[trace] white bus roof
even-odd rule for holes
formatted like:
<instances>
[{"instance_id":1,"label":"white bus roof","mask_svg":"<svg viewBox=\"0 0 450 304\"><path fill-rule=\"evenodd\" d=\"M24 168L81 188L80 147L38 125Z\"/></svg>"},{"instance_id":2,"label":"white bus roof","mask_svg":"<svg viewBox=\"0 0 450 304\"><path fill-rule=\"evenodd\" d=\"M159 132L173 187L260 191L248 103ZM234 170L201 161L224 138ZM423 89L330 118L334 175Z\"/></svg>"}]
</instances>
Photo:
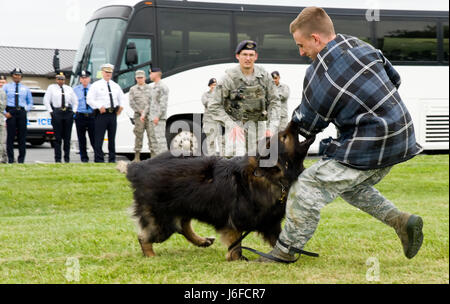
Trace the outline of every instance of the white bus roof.
<instances>
[{"instance_id":1,"label":"white bus roof","mask_svg":"<svg viewBox=\"0 0 450 304\"><path fill-rule=\"evenodd\" d=\"M297 6L301 7L310 6L317 6L327 8L339 8L362 9L372 9L395 10L409 10L432 11L449 11L449 2L445 0L430 0L426 1L412 0L364 0L360 1L354 0L321 0L316 1L306 0L244 0L188 0L188 2L198 2L221 3L237 4L258 5L281 6ZM172 0L175 1L184 1L182 0Z\"/></svg>"}]
</instances>

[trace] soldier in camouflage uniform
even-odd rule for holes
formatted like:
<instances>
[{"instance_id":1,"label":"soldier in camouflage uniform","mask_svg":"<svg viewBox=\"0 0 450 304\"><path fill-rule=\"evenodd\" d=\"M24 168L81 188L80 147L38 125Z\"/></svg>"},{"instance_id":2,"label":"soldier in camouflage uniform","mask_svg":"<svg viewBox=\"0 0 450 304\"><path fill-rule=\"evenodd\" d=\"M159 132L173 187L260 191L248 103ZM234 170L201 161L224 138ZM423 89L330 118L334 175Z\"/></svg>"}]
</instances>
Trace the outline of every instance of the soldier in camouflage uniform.
<instances>
[{"instance_id":1,"label":"soldier in camouflage uniform","mask_svg":"<svg viewBox=\"0 0 450 304\"><path fill-rule=\"evenodd\" d=\"M258 55L256 51L257 46L254 41L247 40L241 42L236 49L236 58L239 62L239 65L226 71L224 76L218 84L215 91L214 98L210 104L209 109L214 120L225 125L226 156L232 156L229 152L241 155L247 152L251 155L256 155L257 140L262 137L266 136L270 136L278 131L280 112L280 103L276 88L269 74L262 67L255 65ZM231 146L234 151L230 151Z\"/></svg>"},{"instance_id":2,"label":"soldier in camouflage uniform","mask_svg":"<svg viewBox=\"0 0 450 304\"><path fill-rule=\"evenodd\" d=\"M219 144L220 146L221 125L214 120L209 112L209 105L214 97L214 90L217 84L216 78L209 79L208 85L210 89L202 95L202 104L204 105L205 109L203 117L203 129L206 136L207 151L208 155L212 155L217 154L223 154L217 150Z\"/></svg>"},{"instance_id":3,"label":"soldier in camouflage uniform","mask_svg":"<svg viewBox=\"0 0 450 304\"><path fill-rule=\"evenodd\" d=\"M150 71L150 77L152 82L151 87L151 99L149 112L150 126L150 146L151 156L154 157L159 154L167 151L167 143L165 135L166 127L167 112L169 89L161 80L162 76L162 71L158 68L152 68Z\"/></svg>"},{"instance_id":4,"label":"soldier in camouflage uniform","mask_svg":"<svg viewBox=\"0 0 450 304\"><path fill-rule=\"evenodd\" d=\"M148 113L150 109L151 89L149 85L145 83L146 78L145 71L139 70L135 73L137 84L130 89L129 94L129 103L134 112L134 121L135 125L134 129L135 139L135 157L133 161L136 162L140 161L140 154L142 149L143 143L143 137L145 130L148 138L149 149L151 152L151 139L150 135L152 131L151 128L151 122L148 117Z\"/></svg>"},{"instance_id":5,"label":"soldier in camouflage uniform","mask_svg":"<svg viewBox=\"0 0 450 304\"><path fill-rule=\"evenodd\" d=\"M278 91L281 104L281 109L280 120L279 131L284 130L288 124L289 120L288 115L288 107L287 102L289 98L290 94L290 90L288 85L285 84L280 82L280 75L278 71L275 71L271 73L272 78L276 86Z\"/></svg>"},{"instance_id":6,"label":"soldier in camouflage uniform","mask_svg":"<svg viewBox=\"0 0 450 304\"><path fill-rule=\"evenodd\" d=\"M2 87L5 82L6 84L6 79L4 76L0 76L0 163L6 163L7 161L6 146L6 122L5 117L3 113L6 108L6 94L3 90Z\"/></svg>"}]
</instances>

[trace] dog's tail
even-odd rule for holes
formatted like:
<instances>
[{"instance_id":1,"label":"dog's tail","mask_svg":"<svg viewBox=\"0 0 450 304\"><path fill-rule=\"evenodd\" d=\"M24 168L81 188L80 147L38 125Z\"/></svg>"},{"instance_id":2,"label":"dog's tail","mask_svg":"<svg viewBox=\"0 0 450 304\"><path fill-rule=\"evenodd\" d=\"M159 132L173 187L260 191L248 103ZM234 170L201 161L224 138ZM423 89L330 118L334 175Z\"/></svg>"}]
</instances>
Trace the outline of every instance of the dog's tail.
<instances>
[{"instance_id":1,"label":"dog's tail","mask_svg":"<svg viewBox=\"0 0 450 304\"><path fill-rule=\"evenodd\" d=\"M128 163L124 161L119 161L117 164L116 168L120 173L127 174L128 170Z\"/></svg>"}]
</instances>

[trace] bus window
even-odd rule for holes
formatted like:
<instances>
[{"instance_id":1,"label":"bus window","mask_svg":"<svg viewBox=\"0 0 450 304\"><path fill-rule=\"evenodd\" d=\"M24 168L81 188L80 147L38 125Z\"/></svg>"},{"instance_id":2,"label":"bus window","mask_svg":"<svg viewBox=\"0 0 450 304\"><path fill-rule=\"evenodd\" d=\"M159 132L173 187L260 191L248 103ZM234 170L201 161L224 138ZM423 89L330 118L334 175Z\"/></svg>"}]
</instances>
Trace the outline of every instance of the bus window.
<instances>
[{"instance_id":1,"label":"bus window","mask_svg":"<svg viewBox=\"0 0 450 304\"><path fill-rule=\"evenodd\" d=\"M309 62L307 58L298 57L298 49L289 31L289 26L293 19L295 19L295 15L288 15L278 16L259 14L251 16L253 15L236 16L237 41L250 40L256 41L258 45L258 51L259 57L258 61L262 62L270 60L297 60L300 62Z\"/></svg>"},{"instance_id":2,"label":"bus window","mask_svg":"<svg viewBox=\"0 0 450 304\"><path fill-rule=\"evenodd\" d=\"M449 61L449 24L448 22L444 22L443 25L443 39L444 57L444 61L448 63Z\"/></svg>"},{"instance_id":3,"label":"bus window","mask_svg":"<svg viewBox=\"0 0 450 304\"><path fill-rule=\"evenodd\" d=\"M145 38L129 38L125 46L131 43L135 43L138 56L138 61L137 65L143 64L151 61L152 59L151 43L151 39ZM135 84L135 70L118 75L118 83L122 88L126 88L130 87ZM126 70L129 68L126 64L126 52L124 51L120 68L120 70ZM148 79L150 65L146 65L145 67L140 67L139 70L144 70Z\"/></svg>"},{"instance_id":4,"label":"bus window","mask_svg":"<svg viewBox=\"0 0 450 304\"><path fill-rule=\"evenodd\" d=\"M330 17L333 19L333 23L335 28L335 32L337 33L354 36L367 43L371 43L370 23L364 19L352 19L348 18L344 19L337 17Z\"/></svg>"},{"instance_id":5,"label":"bus window","mask_svg":"<svg viewBox=\"0 0 450 304\"><path fill-rule=\"evenodd\" d=\"M436 22L418 21L404 21L400 20L396 21L388 20L384 20L381 22L377 22L377 38L378 48L382 50L385 56L392 61L404 61L408 62L421 61L437 61L437 39Z\"/></svg>"},{"instance_id":6,"label":"bus window","mask_svg":"<svg viewBox=\"0 0 450 304\"><path fill-rule=\"evenodd\" d=\"M117 57L120 43L125 31L126 21L119 19L103 19L99 21L92 38L88 70L93 72L92 73L93 80L101 79L100 66L106 63L115 64Z\"/></svg>"},{"instance_id":7,"label":"bus window","mask_svg":"<svg viewBox=\"0 0 450 304\"><path fill-rule=\"evenodd\" d=\"M163 54L161 63L163 71L167 72L179 67L202 62L221 59L228 59L230 55L230 43L231 15L219 12L205 11L198 12L186 10L181 11L161 9L159 13L160 15L160 28L161 54Z\"/></svg>"}]
</instances>

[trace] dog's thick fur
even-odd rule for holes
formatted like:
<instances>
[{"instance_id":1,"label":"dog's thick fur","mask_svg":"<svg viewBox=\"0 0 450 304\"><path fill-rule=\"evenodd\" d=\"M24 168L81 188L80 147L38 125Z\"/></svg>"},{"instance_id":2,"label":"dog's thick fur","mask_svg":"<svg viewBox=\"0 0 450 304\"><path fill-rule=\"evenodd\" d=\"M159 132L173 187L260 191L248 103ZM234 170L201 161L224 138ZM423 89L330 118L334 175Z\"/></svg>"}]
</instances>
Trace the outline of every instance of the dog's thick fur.
<instances>
[{"instance_id":1,"label":"dog's thick fur","mask_svg":"<svg viewBox=\"0 0 450 304\"><path fill-rule=\"evenodd\" d=\"M256 231L262 234L265 240L274 246L281 230L281 222L284 216L286 197L290 186L304 169L303 161L314 138L299 143L297 134L289 127L270 140L278 140L278 161L275 167L265 168L258 166L260 157L238 157L230 159L215 157L173 157L169 151L153 159L130 164L126 167L123 163L118 165L118 170L125 173L134 190L134 201L133 210L140 229L138 239L145 256L154 256L153 243L165 242L175 231L184 235L189 242L201 247L207 247L213 244L214 238L199 237L191 228L191 218L212 225L221 235L222 242L228 247L237 241L244 231ZM240 243L228 250L226 258L230 261L242 258Z\"/></svg>"}]
</instances>

